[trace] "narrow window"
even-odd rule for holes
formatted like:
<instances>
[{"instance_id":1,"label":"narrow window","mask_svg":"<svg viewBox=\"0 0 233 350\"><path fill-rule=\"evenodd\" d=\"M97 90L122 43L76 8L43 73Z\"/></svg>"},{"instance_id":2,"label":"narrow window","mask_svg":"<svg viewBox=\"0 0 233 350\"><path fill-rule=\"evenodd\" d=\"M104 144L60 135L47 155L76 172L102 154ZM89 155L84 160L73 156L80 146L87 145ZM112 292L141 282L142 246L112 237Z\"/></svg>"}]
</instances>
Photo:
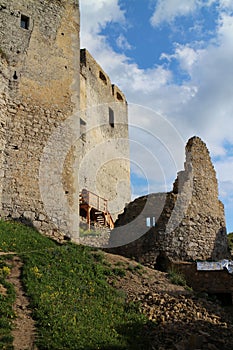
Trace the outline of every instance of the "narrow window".
<instances>
[{"instance_id":1,"label":"narrow window","mask_svg":"<svg viewBox=\"0 0 233 350\"><path fill-rule=\"evenodd\" d=\"M155 227L156 223L155 217L147 217L146 220L146 226L149 227Z\"/></svg>"},{"instance_id":2,"label":"narrow window","mask_svg":"<svg viewBox=\"0 0 233 350\"><path fill-rule=\"evenodd\" d=\"M123 99L122 95L118 92L117 93L117 98L119 101L123 101Z\"/></svg>"},{"instance_id":3,"label":"narrow window","mask_svg":"<svg viewBox=\"0 0 233 350\"><path fill-rule=\"evenodd\" d=\"M114 112L109 106L109 123L112 128L114 128Z\"/></svg>"},{"instance_id":4,"label":"narrow window","mask_svg":"<svg viewBox=\"0 0 233 350\"><path fill-rule=\"evenodd\" d=\"M20 23L21 28L28 30L29 28L29 24L30 20L29 17L25 16L26 15L21 15L21 25Z\"/></svg>"},{"instance_id":5,"label":"narrow window","mask_svg":"<svg viewBox=\"0 0 233 350\"><path fill-rule=\"evenodd\" d=\"M17 80L18 79L17 72L15 70L13 77L14 80Z\"/></svg>"},{"instance_id":6,"label":"narrow window","mask_svg":"<svg viewBox=\"0 0 233 350\"><path fill-rule=\"evenodd\" d=\"M86 142L86 122L82 119L80 117L80 133L82 141Z\"/></svg>"},{"instance_id":7,"label":"narrow window","mask_svg":"<svg viewBox=\"0 0 233 350\"><path fill-rule=\"evenodd\" d=\"M106 84L107 84L107 80L105 75L100 71L99 72L99 78Z\"/></svg>"},{"instance_id":8,"label":"narrow window","mask_svg":"<svg viewBox=\"0 0 233 350\"><path fill-rule=\"evenodd\" d=\"M155 227L156 223L155 217L152 217L152 226Z\"/></svg>"}]
</instances>

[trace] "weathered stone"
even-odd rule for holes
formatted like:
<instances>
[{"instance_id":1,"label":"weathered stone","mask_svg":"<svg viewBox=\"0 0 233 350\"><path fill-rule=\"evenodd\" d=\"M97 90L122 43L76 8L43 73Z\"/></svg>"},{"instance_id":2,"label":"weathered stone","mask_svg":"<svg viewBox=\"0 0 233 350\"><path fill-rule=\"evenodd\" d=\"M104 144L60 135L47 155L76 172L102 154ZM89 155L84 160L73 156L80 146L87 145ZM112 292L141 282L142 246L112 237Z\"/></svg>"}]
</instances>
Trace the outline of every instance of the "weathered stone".
<instances>
[{"instance_id":1,"label":"weathered stone","mask_svg":"<svg viewBox=\"0 0 233 350\"><path fill-rule=\"evenodd\" d=\"M116 194L116 185L120 182L125 184L118 192L119 197L117 214L121 211L130 198L128 127L127 103L123 94L110 80L102 69L86 50L81 51L81 66L80 62L80 47L79 28L80 24L78 0L61 0L57 1L43 0L4 0L4 10L0 11L0 41L1 45L0 62L0 125L0 217L30 219L40 231L52 235L57 229L78 242L79 214L79 192L85 188L112 202ZM119 151L115 160L108 161L105 157L108 144L111 140L115 141L114 149ZM80 167L91 153L94 154L81 172ZM103 144L102 151L93 152L95 146ZM110 107L114 118L112 125L110 125ZM84 130L80 128L86 125L86 136ZM122 138L127 141L122 143Z\"/></svg>"},{"instance_id":2,"label":"weathered stone","mask_svg":"<svg viewBox=\"0 0 233 350\"><path fill-rule=\"evenodd\" d=\"M218 200L218 187L215 170L213 166L206 146L202 140L197 137L193 137L188 142L186 146L186 161L184 167L184 171L179 172L173 187L173 191L165 194L152 194L138 198L126 207L123 214L119 216L114 229L111 234L110 241L110 246L115 248L110 249L111 252L115 252L129 257L133 257L144 263L153 264L158 267L167 266L166 257L173 260L182 260L186 261L211 259L216 260L229 257L229 252L227 238L223 203ZM155 217L156 227L146 228L146 219Z\"/></svg>"}]
</instances>

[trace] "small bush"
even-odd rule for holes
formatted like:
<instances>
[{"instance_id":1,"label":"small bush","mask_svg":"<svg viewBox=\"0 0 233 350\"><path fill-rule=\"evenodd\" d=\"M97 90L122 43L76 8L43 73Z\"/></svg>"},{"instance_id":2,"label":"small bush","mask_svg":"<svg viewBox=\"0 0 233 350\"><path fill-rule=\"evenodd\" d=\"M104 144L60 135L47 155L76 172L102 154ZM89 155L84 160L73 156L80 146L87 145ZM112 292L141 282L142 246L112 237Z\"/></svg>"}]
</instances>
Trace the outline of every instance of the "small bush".
<instances>
[{"instance_id":1,"label":"small bush","mask_svg":"<svg viewBox=\"0 0 233 350\"><path fill-rule=\"evenodd\" d=\"M143 266L140 264L135 265L131 264L128 266L128 271L140 273L138 274L142 274L143 272Z\"/></svg>"},{"instance_id":2,"label":"small bush","mask_svg":"<svg viewBox=\"0 0 233 350\"><path fill-rule=\"evenodd\" d=\"M168 273L168 277L173 284L183 286L187 286L187 284L185 278L183 274L173 269L170 269Z\"/></svg>"},{"instance_id":3,"label":"small bush","mask_svg":"<svg viewBox=\"0 0 233 350\"><path fill-rule=\"evenodd\" d=\"M112 271L115 276L124 277L126 274L125 270L123 268L119 268L115 267Z\"/></svg>"},{"instance_id":4,"label":"small bush","mask_svg":"<svg viewBox=\"0 0 233 350\"><path fill-rule=\"evenodd\" d=\"M233 248L233 233L229 233L228 236L228 240L230 249L232 250Z\"/></svg>"}]
</instances>

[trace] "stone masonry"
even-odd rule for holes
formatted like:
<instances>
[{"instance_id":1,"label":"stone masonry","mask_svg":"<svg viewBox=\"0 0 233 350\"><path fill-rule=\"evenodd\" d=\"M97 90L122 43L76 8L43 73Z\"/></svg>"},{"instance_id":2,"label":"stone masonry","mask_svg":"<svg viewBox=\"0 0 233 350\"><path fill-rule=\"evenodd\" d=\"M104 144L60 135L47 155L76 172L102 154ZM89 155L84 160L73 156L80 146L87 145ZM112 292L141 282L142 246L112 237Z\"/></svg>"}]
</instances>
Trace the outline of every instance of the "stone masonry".
<instances>
[{"instance_id":1,"label":"stone masonry","mask_svg":"<svg viewBox=\"0 0 233 350\"><path fill-rule=\"evenodd\" d=\"M79 176L80 187L85 188L103 198L108 199L108 208L112 216L115 220L122 211L126 203L130 202L131 197L130 188L130 162L128 132L128 123L127 102L123 93L116 85L112 84L109 77L98 64L86 49L81 49L80 82L80 93L81 95L80 104L83 131L81 148L79 153L81 156Z\"/></svg>"},{"instance_id":2,"label":"stone masonry","mask_svg":"<svg viewBox=\"0 0 233 350\"><path fill-rule=\"evenodd\" d=\"M55 236L62 233L77 241L79 237L79 193L84 187L104 197L109 192L110 196L109 200L114 201L115 193L121 193L117 183L124 183L122 190L124 203L120 202L117 214L121 211L129 197L129 154L127 116L127 104L123 94L116 86L112 85L108 77L89 54L83 55L80 67L80 40L79 35L80 21L79 0L0 0L0 184L0 217L19 220L32 225L45 234ZM110 159L106 158L102 148L100 152L93 154L94 146L105 143L104 149L110 149L107 144L113 144L112 149L120 149L116 154L116 162L110 166ZM106 121L102 121L103 126L99 131L95 113L86 113L91 108L97 110L96 106L105 104L105 114L98 113ZM91 165L90 159L96 161L95 174ZM121 137L125 140L124 145L117 141ZM94 132L85 132L85 128L94 130ZM118 127L118 122L125 126Z\"/></svg>"},{"instance_id":3,"label":"stone masonry","mask_svg":"<svg viewBox=\"0 0 233 350\"><path fill-rule=\"evenodd\" d=\"M64 164L65 170L60 182L64 183L68 210L64 213L58 204L49 211L44 206L39 185L40 162L49 138L59 126L79 109L79 10L78 3L74 0L64 1L0 0L0 44L3 55L1 64L4 69L0 74L1 84L1 117L3 121L3 132L5 136L1 151L3 159L1 170L1 216L21 220L32 224L41 231L52 234L59 229L74 237L77 232L78 218L72 217L68 211L72 212L78 203L75 191L75 177L72 173L72 160L75 151L71 150ZM55 169L61 161L60 152L62 148L60 144L55 157L51 152L46 154L48 164L52 162ZM47 207L53 204L54 189L50 185L50 191L45 190L47 198ZM52 178L54 174L47 174L47 179L43 179L44 183L48 182L48 177ZM67 140L65 135L61 143L65 147Z\"/></svg>"},{"instance_id":4,"label":"stone masonry","mask_svg":"<svg viewBox=\"0 0 233 350\"><path fill-rule=\"evenodd\" d=\"M116 223L116 228L112 231L110 239L110 247L115 247L108 250L116 253L135 258L143 263L147 263L153 266L165 264L170 260L183 261L208 260L206 259L216 260L229 257L229 252L225 224L224 209L223 205L218 198L218 185L215 171L213 166L206 146L202 140L197 137L193 137L188 142L186 146L186 161L184 167L184 171L179 172L176 180L173 186L173 191L168 193L153 194L136 199L125 208L124 213L120 215Z\"/></svg>"}]
</instances>

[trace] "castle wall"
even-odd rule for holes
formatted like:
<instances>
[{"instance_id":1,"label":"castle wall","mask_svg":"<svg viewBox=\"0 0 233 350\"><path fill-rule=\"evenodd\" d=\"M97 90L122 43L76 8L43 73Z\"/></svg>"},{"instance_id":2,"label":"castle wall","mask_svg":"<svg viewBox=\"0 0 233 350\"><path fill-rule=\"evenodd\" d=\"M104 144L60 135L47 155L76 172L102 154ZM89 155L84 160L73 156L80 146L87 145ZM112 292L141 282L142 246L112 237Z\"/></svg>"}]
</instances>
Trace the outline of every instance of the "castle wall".
<instances>
[{"instance_id":1,"label":"castle wall","mask_svg":"<svg viewBox=\"0 0 233 350\"><path fill-rule=\"evenodd\" d=\"M0 91L1 114L6 122L6 130L0 142L4 153L4 161L0 159L1 173L1 201L2 205L1 216L30 221L36 227L41 231L52 234L57 230L61 230L75 238L78 228L78 217L72 214L78 209L77 176L73 170L76 148L69 143L79 136L79 47L79 9L77 1L37 0L0 0L0 47L9 64L6 68L6 61L0 63L4 66L5 77L1 76L7 83Z\"/></svg>"},{"instance_id":2,"label":"castle wall","mask_svg":"<svg viewBox=\"0 0 233 350\"><path fill-rule=\"evenodd\" d=\"M110 251L127 256L134 257L143 263L147 263L153 266L166 264L166 259L187 261L204 260L210 259L215 260L229 257L229 252L226 232L224 210L223 204L218 200L218 187L215 170L213 166L206 146L198 137L194 137L187 142L186 151L186 155L185 170L180 172L174 184L173 191L166 194L154 194L142 197L137 199L126 207L123 214L120 215L116 223L116 229L111 233L110 242L110 246L115 248L110 249ZM152 227L146 227L146 222L148 218L152 219Z\"/></svg>"},{"instance_id":3,"label":"castle wall","mask_svg":"<svg viewBox=\"0 0 233 350\"><path fill-rule=\"evenodd\" d=\"M0 53L0 72L1 70L0 79L0 204L2 201L3 179L4 179L4 165L5 155L4 153L6 141L7 123L7 103L6 103L8 96L8 81L7 77L8 71L8 65L6 60Z\"/></svg>"},{"instance_id":4,"label":"castle wall","mask_svg":"<svg viewBox=\"0 0 233 350\"><path fill-rule=\"evenodd\" d=\"M79 173L80 189L85 188L108 200L109 210L114 219L123 209L126 203L130 201L130 163L128 133L128 124L127 103L124 95L116 85L112 85L108 76L97 63L85 48L81 51L80 96L81 116L84 125L83 130L85 130L80 152L81 156L81 167Z\"/></svg>"}]
</instances>

